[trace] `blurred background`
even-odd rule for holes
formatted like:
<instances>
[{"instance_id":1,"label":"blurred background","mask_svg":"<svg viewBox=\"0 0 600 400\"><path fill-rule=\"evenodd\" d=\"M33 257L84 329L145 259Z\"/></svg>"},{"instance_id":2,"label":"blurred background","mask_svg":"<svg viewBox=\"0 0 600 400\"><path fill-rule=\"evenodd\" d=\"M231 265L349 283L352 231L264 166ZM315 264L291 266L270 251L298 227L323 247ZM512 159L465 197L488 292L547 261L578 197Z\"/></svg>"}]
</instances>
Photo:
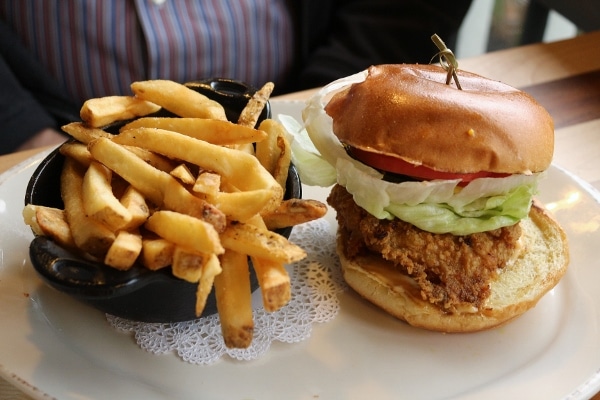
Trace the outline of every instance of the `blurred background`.
<instances>
[{"instance_id":1,"label":"blurred background","mask_svg":"<svg viewBox=\"0 0 600 400\"><path fill-rule=\"evenodd\" d=\"M476 56L489 51L498 50L519 45L524 33L523 28L530 0L474 0L458 36L457 46L454 52L460 58ZM578 31L577 27L563 16L555 11L551 10L548 15L542 39L545 42L566 39L577 35Z\"/></svg>"}]
</instances>

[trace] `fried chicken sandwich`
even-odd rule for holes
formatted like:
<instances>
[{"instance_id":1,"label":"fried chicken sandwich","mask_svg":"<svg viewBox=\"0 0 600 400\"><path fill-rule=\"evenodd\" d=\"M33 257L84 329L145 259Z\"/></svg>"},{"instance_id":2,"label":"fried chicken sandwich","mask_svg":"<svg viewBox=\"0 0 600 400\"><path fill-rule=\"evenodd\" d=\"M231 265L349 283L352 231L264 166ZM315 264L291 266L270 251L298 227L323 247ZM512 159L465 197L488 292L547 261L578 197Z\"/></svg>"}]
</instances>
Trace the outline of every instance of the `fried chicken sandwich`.
<instances>
[{"instance_id":1,"label":"fried chicken sandwich","mask_svg":"<svg viewBox=\"0 0 600 400\"><path fill-rule=\"evenodd\" d=\"M391 314L417 327L444 332L473 332L498 326L524 313L557 284L566 271L569 256L565 232L535 198L538 182L553 159L554 124L546 110L529 95L508 85L463 71L455 71L459 85L448 81L446 71L439 65L374 65L364 72L330 83L310 100L302 114L308 135L321 156L336 169L336 182L328 198L329 204L336 210L338 224L337 249L346 282L360 295Z\"/></svg>"}]
</instances>

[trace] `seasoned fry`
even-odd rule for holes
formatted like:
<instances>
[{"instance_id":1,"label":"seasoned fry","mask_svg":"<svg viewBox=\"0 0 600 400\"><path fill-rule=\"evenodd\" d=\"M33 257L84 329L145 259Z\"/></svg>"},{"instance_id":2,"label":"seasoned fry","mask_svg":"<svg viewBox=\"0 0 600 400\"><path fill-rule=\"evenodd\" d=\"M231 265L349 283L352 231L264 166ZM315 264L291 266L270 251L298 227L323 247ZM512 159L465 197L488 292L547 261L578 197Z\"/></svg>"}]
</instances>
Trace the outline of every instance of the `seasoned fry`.
<instances>
[{"instance_id":1,"label":"seasoned fry","mask_svg":"<svg viewBox=\"0 0 600 400\"><path fill-rule=\"evenodd\" d=\"M174 178L170 177L171 179L167 181L164 190L163 206L168 209L192 216L203 220L209 223L219 232L223 231L226 226L226 215L213 204L193 194L184 187Z\"/></svg>"},{"instance_id":2,"label":"seasoned fry","mask_svg":"<svg viewBox=\"0 0 600 400\"><path fill-rule=\"evenodd\" d=\"M196 193L201 193L205 195L209 198L214 198L220 190L221 182L221 176L218 174L207 172L201 172L198 176L191 190Z\"/></svg>"},{"instance_id":3,"label":"seasoned fry","mask_svg":"<svg viewBox=\"0 0 600 400\"><path fill-rule=\"evenodd\" d=\"M187 185L193 185L196 181L193 175L189 169L185 164L181 164L170 171L171 176L176 178L183 183Z\"/></svg>"},{"instance_id":4,"label":"seasoned fry","mask_svg":"<svg viewBox=\"0 0 600 400\"><path fill-rule=\"evenodd\" d=\"M142 238L139 232L119 231L114 241L108 250L104 259L105 264L120 270L127 270L132 267L142 250Z\"/></svg>"},{"instance_id":5,"label":"seasoned fry","mask_svg":"<svg viewBox=\"0 0 600 400\"><path fill-rule=\"evenodd\" d=\"M255 127L260 115L266 104L274 88L274 84L271 82L267 82L263 87L254 93L254 94L246 106L242 111L237 121L238 125L250 127Z\"/></svg>"},{"instance_id":6,"label":"seasoned fry","mask_svg":"<svg viewBox=\"0 0 600 400\"><path fill-rule=\"evenodd\" d=\"M255 271L261 290L263 305L267 312L272 312L276 311L287 304L291 298L291 281L288 273L283 263L267 259L255 257L251 257L253 267ZM266 229L264 222L260 216L256 216L249 222L260 229Z\"/></svg>"},{"instance_id":7,"label":"seasoned fry","mask_svg":"<svg viewBox=\"0 0 600 400\"><path fill-rule=\"evenodd\" d=\"M71 232L71 230L67 222L64 210L43 206L28 204L23 210L23 215L25 223L30 226L36 235L43 235L49 237L60 245L69 248L76 248Z\"/></svg>"},{"instance_id":8,"label":"seasoned fry","mask_svg":"<svg viewBox=\"0 0 600 400\"><path fill-rule=\"evenodd\" d=\"M196 294L196 300L195 313L198 318L201 315L205 307L207 299L213 287L215 277L222 272L221 264L218 258L215 254L211 254L203 267Z\"/></svg>"},{"instance_id":9,"label":"seasoned fry","mask_svg":"<svg viewBox=\"0 0 600 400\"><path fill-rule=\"evenodd\" d=\"M163 156L139 147L133 146L123 146L128 150L150 165L161 171L170 173L177 165L175 161Z\"/></svg>"},{"instance_id":10,"label":"seasoned fry","mask_svg":"<svg viewBox=\"0 0 600 400\"><path fill-rule=\"evenodd\" d=\"M266 132L249 127L236 124L228 121L203 118L169 118L147 117L138 119L129 123L121 128L120 132L130 129L143 128L157 128L176 132L217 145L231 145L252 143L264 140L267 136Z\"/></svg>"},{"instance_id":11,"label":"seasoned fry","mask_svg":"<svg viewBox=\"0 0 600 400\"><path fill-rule=\"evenodd\" d=\"M168 174L153 167L122 146L120 146L109 139L105 138L99 138L89 143L88 148L93 157L127 181L145 196L152 202L157 205L161 205L163 201L163 189L169 179L175 179Z\"/></svg>"},{"instance_id":12,"label":"seasoned fry","mask_svg":"<svg viewBox=\"0 0 600 400\"><path fill-rule=\"evenodd\" d=\"M264 189L250 191L229 193L227 192L218 192L211 198L218 209L224 213L231 220L244 222L265 209L265 204L269 203L273 195L271 190Z\"/></svg>"},{"instance_id":13,"label":"seasoned fry","mask_svg":"<svg viewBox=\"0 0 600 400\"><path fill-rule=\"evenodd\" d=\"M117 143L142 147L169 157L183 160L199 166L204 169L218 173L239 189L245 191L264 189L272 190L273 196L264 204L265 210L275 209L281 201L283 196L283 189L270 173L262 167L256 157L236 150L214 145L166 130L145 128L126 130L112 140Z\"/></svg>"},{"instance_id":14,"label":"seasoned fry","mask_svg":"<svg viewBox=\"0 0 600 400\"><path fill-rule=\"evenodd\" d=\"M61 176L61 195L64 203L66 219L69 225L75 243L78 248L94 256L103 258L112 243L115 239L115 235L106 227L92 218L87 216L84 208L82 191L84 171L74 160L67 158L64 163L63 170Z\"/></svg>"},{"instance_id":15,"label":"seasoned fry","mask_svg":"<svg viewBox=\"0 0 600 400\"><path fill-rule=\"evenodd\" d=\"M282 201L279 207L273 211L262 215L264 222L269 230L274 230L297 225L321 218L327 213L327 206L323 203L319 201L311 199L290 199Z\"/></svg>"},{"instance_id":16,"label":"seasoned fry","mask_svg":"<svg viewBox=\"0 0 600 400\"><path fill-rule=\"evenodd\" d=\"M220 235L221 242L224 248L254 257L263 258L284 263L291 263L303 259L306 255L305 251L298 246L290 242L284 237L274 232L244 223L234 222L228 224L227 228Z\"/></svg>"},{"instance_id":17,"label":"seasoned fry","mask_svg":"<svg viewBox=\"0 0 600 400\"><path fill-rule=\"evenodd\" d=\"M173 253L172 272L174 276L192 283L196 283L200 281L204 264L208 261L211 253L200 253L189 250L180 246L176 246Z\"/></svg>"},{"instance_id":18,"label":"seasoned fry","mask_svg":"<svg viewBox=\"0 0 600 400\"><path fill-rule=\"evenodd\" d=\"M92 127L87 126L83 123L79 122L73 122L60 127L63 131L71 136L75 139L84 144L87 144L96 139L102 137L109 138L113 136L104 130Z\"/></svg>"},{"instance_id":19,"label":"seasoned fry","mask_svg":"<svg viewBox=\"0 0 600 400\"><path fill-rule=\"evenodd\" d=\"M82 143L78 142L67 142L59 147L59 152L66 157L69 157L75 160L80 164L85 167L89 166L93 159L86 145Z\"/></svg>"},{"instance_id":20,"label":"seasoned fry","mask_svg":"<svg viewBox=\"0 0 600 400\"><path fill-rule=\"evenodd\" d=\"M159 210L152 214L145 223L145 228L155 233L159 236L185 248L201 253L210 253L221 254L225 251L221 244L218 233L212 225L200 219L188 215L166 210Z\"/></svg>"},{"instance_id":21,"label":"seasoned fry","mask_svg":"<svg viewBox=\"0 0 600 400\"><path fill-rule=\"evenodd\" d=\"M142 99L159 105L181 117L204 118L222 120L227 120L223 106L217 102L181 84L167 80L150 80L131 83L131 89L139 99Z\"/></svg>"},{"instance_id":22,"label":"seasoned fry","mask_svg":"<svg viewBox=\"0 0 600 400\"><path fill-rule=\"evenodd\" d=\"M268 312L273 312L278 310L287 304L291 298L291 287L290 278L283 263L263 258L252 257L252 264L257 276L258 281L261 288L262 297L264 309Z\"/></svg>"},{"instance_id":23,"label":"seasoned fry","mask_svg":"<svg viewBox=\"0 0 600 400\"><path fill-rule=\"evenodd\" d=\"M149 165L125 148L108 139L100 138L88 144L90 151L95 158L128 182L157 206L163 206L169 209L196 217L205 219L214 225L215 229L219 231L223 230L225 225L225 214L206 201L195 196L181 185L174 177Z\"/></svg>"},{"instance_id":24,"label":"seasoned fry","mask_svg":"<svg viewBox=\"0 0 600 400\"><path fill-rule=\"evenodd\" d=\"M220 256L222 272L215 277L214 286L218 310L222 328L222 333L226 346L232 348L247 348L251 343L253 336L254 324L251 303L251 289L249 277L247 255L228 250Z\"/></svg>"},{"instance_id":25,"label":"seasoned fry","mask_svg":"<svg viewBox=\"0 0 600 400\"><path fill-rule=\"evenodd\" d=\"M83 203L86 214L90 216L115 231L120 229L129 224L132 218L131 214L127 208L114 196L111 181L112 174L111 170L94 160L89 166L83 178L82 189Z\"/></svg>"},{"instance_id":26,"label":"seasoned fry","mask_svg":"<svg viewBox=\"0 0 600 400\"><path fill-rule=\"evenodd\" d=\"M151 270L157 270L172 265L175 246L172 242L162 238L142 238L142 243L141 262L143 266Z\"/></svg>"},{"instance_id":27,"label":"seasoned fry","mask_svg":"<svg viewBox=\"0 0 600 400\"><path fill-rule=\"evenodd\" d=\"M146 221L150 214L150 211L147 203L143 195L137 190L133 186L129 185L120 199L121 204L128 210L131 216L130 222L121 229L130 230L139 227Z\"/></svg>"},{"instance_id":28,"label":"seasoned fry","mask_svg":"<svg viewBox=\"0 0 600 400\"><path fill-rule=\"evenodd\" d=\"M114 122L133 118L150 114L159 110L160 106L138 98L130 96L107 96L105 97L95 98L85 101L80 111L80 117L88 125L95 128L106 126Z\"/></svg>"},{"instance_id":29,"label":"seasoned fry","mask_svg":"<svg viewBox=\"0 0 600 400\"><path fill-rule=\"evenodd\" d=\"M284 189L291 161L291 148L286 136L285 128L281 124L274 120L270 119L266 119L260 125L259 129L264 130L268 135L267 139L256 144L256 156L262 164L271 174Z\"/></svg>"}]
</instances>

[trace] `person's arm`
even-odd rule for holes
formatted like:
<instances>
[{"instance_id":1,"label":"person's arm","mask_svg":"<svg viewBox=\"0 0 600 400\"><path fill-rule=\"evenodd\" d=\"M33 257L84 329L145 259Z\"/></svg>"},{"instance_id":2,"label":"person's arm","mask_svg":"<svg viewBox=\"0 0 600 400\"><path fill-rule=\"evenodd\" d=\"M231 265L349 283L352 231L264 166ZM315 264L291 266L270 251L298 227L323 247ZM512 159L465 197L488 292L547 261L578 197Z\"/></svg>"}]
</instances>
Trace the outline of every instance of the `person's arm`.
<instances>
[{"instance_id":1,"label":"person's arm","mask_svg":"<svg viewBox=\"0 0 600 400\"><path fill-rule=\"evenodd\" d=\"M61 124L78 118L78 109L74 107L60 86L21 43L19 39L4 22L0 20L0 155L36 146L58 143L67 138L59 132Z\"/></svg>"},{"instance_id":2,"label":"person's arm","mask_svg":"<svg viewBox=\"0 0 600 400\"><path fill-rule=\"evenodd\" d=\"M22 145L31 140L31 144L35 144L35 136L40 132L44 130L55 126L56 122L36 100L29 92L23 89L6 63L3 58L0 58L0 86L2 89L0 92L0 154L6 154L24 148Z\"/></svg>"},{"instance_id":3,"label":"person's arm","mask_svg":"<svg viewBox=\"0 0 600 400\"><path fill-rule=\"evenodd\" d=\"M310 21L322 18L325 0L304 0L306 3L301 23L301 35L308 44L304 44L305 61L299 79L303 88L317 87L338 78L358 72L373 64L392 63L429 63L438 50L430 39L434 33L439 35L451 49L454 44L457 32L471 3L471 0L340 0L332 2L329 21L311 30Z\"/></svg>"}]
</instances>

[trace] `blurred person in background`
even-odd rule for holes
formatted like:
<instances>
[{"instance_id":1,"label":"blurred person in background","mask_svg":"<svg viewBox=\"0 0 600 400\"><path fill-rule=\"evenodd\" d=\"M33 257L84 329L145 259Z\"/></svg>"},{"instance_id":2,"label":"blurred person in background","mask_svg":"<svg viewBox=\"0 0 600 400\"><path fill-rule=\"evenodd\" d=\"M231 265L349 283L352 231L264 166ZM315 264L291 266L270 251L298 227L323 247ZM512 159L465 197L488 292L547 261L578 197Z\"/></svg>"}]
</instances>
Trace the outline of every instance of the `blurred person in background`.
<instances>
[{"instance_id":1,"label":"blurred person in background","mask_svg":"<svg viewBox=\"0 0 600 400\"><path fill-rule=\"evenodd\" d=\"M259 88L267 81L275 82L277 94L320 86L340 77L358 72L373 64L390 63L429 63L438 50L429 39L436 32L452 49L459 28L472 0L237 0L3 0L0 4L0 154L58 143L67 139L60 131L60 125L79 119L79 110L85 99L109 95L131 95L130 83L138 80L167 79L182 82L206 78L222 77L240 80Z\"/></svg>"}]
</instances>

